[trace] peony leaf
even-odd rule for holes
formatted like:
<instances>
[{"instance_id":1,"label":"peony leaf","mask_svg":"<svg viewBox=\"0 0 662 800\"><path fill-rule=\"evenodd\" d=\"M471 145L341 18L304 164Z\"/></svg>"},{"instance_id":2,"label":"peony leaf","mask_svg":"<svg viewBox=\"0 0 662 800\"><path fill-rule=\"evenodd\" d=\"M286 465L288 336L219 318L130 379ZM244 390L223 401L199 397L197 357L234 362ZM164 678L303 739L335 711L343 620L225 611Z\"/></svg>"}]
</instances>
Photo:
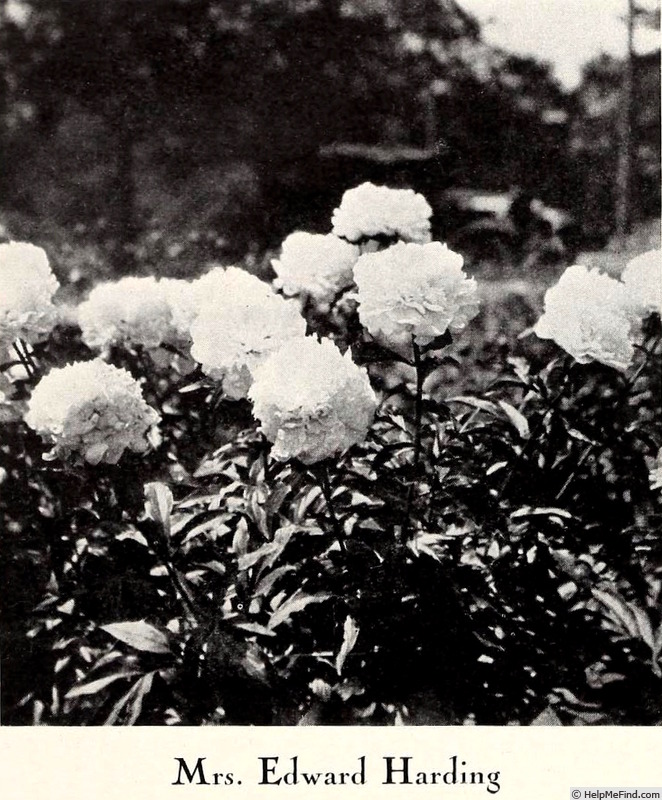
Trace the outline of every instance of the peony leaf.
<instances>
[{"instance_id":1,"label":"peony leaf","mask_svg":"<svg viewBox=\"0 0 662 800\"><path fill-rule=\"evenodd\" d=\"M284 575L298 568L294 565L285 565L273 570L262 577L256 587L253 596L256 597L267 596L277 581Z\"/></svg>"},{"instance_id":2,"label":"peony leaf","mask_svg":"<svg viewBox=\"0 0 662 800\"><path fill-rule=\"evenodd\" d=\"M65 694L65 699L71 699L82 696L93 695L105 688L112 683L120 679L125 679L140 674L138 670L123 670L87 683L79 684L74 687Z\"/></svg>"},{"instance_id":3,"label":"peony leaf","mask_svg":"<svg viewBox=\"0 0 662 800\"><path fill-rule=\"evenodd\" d=\"M102 630L121 641L140 651L158 654L171 654L171 649L169 639L162 631L143 620L138 621L114 623L100 626Z\"/></svg>"},{"instance_id":4,"label":"peony leaf","mask_svg":"<svg viewBox=\"0 0 662 800\"><path fill-rule=\"evenodd\" d=\"M567 432L570 437L591 445L595 446L599 443L585 435L580 431L572 427L567 427Z\"/></svg>"},{"instance_id":5,"label":"peony leaf","mask_svg":"<svg viewBox=\"0 0 662 800\"><path fill-rule=\"evenodd\" d=\"M308 685L312 693L321 699L326 702L331 699L333 691L333 687L328 683L322 679L316 678Z\"/></svg>"},{"instance_id":6,"label":"peony leaf","mask_svg":"<svg viewBox=\"0 0 662 800\"><path fill-rule=\"evenodd\" d=\"M517 431L521 438L525 439L529 439L530 431L528 421L525 416L512 405L500 399L498 403L506 415L513 426Z\"/></svg>"},{"instance_id":7,"label":"peony leaf","mask_svg":"<svg viewBox=\"0 0 662 800\"><path fill-rule=\"evenodd\" d=\"M640 637L650 648L652 652L655 652L655 637L650 619L646 611L634 604L630 604L630 608L632 613L636 619L639 630Z\"/></svg>"},{"instance_id":8,"label":"peony leaf","mask_svg":"<svg viewBox=\"0 0 662 800\"><path fill-rule=\"evenodd\" d=\"M374 472L378 474L386 464L393 459L396 454L409 450L414 451L414 445L410 442L394 442L383 446L374 458L371 465Z\"/></svg>"},{"instance_id":9,"label":"peony leaf","mask_svg":"<svg viewBox=\"0 0 662 800\"><path fill-rule=\"evenodd\" d=\"M544 516L557 517L561 519L566 519L570 520L575 519L571 513L564 509L553 507L541 507L533 508L529 506L526 506L510 514L510 519L516 519L534 516Z\"/></svg>"},{"instance_id":10,"label":"peony leaf","mask_svg":"<svg viewBox=\"0 0 662 800\"><path fill-rule=\"evenodd\" d=\"M554 710L548 707L537 716L530 724L533 726L562 726L562 722Z\"/></svg>"},{"instance_id":11,"label":"peony leaf","mask_svg":"<svg viewBox=\"0 0 662 800\"><path fill-rule=\"evenodd\" d=\"M408 542L408 546L416 556L420 556L421 554L425 554L440 562L444 553L444 535L436 533L419 532Z\"/></svg>"},{"instance_id":12,"label":"peony leaf","mask_svg":"<svg viewBox=\"0 0 662 800\"><path fill-rule=\"evenodd\" d=\"M174 500L172 492L168 486L159 482L150 482L145 485L145 510L148 517L159 525L167 537L170 537L170 521Z\"/></svg>"},{"instance_id":13,"label":"peony leaf","mask_svg":"<svg viewBox=\"0 0 662 800\"><path fill-rule=\"evenodd\" d=\"M248 632L272 637L276 635L274 631L258 623L252 622L241 622L239 623L235 623L235 627Z\"/></svg>"},{"instance_id":14,"label":"peony leaf","mask_svg":"<svg viewBox=\"0 0 662 800\"><path fill-rule=\"evenodd\" d=\"M419 347L420 352L424 354L430 351L437 351L442 349L451 344L453 340L450 331L446 330L443 334L433 339L427 344Z\"/></svg>"},{"instance_id":15,"label":"peony leaf","mask_svg":"<svg viewBox=\"0 0 662 800\"><path fill-rule=\"evenodd\" d=\"M322 490L320 486L315 485L306 488L299 494L293 507L293 519L295 523L301 523L305 518L309 510L313 505L322 495Z\"/></svg>"},{"instance_id":16,"label":"peony leaf","mask_svg":"<svg viewBox=\"0 0 662 800\"><path fill-rule=\"evenodd\" d=\"M153 684L153 680L156 673L153 671L140 678L135 687L134 697L132 699L130 713L125 722L125 725L134 725L137 721L142 711L143 701L145 697L151 690Z\"/></svg>"},{"instance_id":17,"label":"peony leaf","mask_svg":"<svg viewBox=\"0 0 662 800\"><path fill-rule=\"evenodd\" d=\"M250 538L246 522L246 520L242 517L238 522L235 531L232 544L232 550L236 555L240 557L246 554L249 540Z\"/></svg>"},{"instance_id":18,"label":"peony leaf","mask_svg":"<svg viewBox=\"0 0 662 800\"><path fill-rule=\"evenodd\" d=\"M288 599L281 603L271 617L268 623L268 628L272 629L289 620L292 615L305 609L309 604L318 603L325 601L332 595L320 593L313 595L305 595L298 591Z\"/></svg>"},{"instance_id":19,"label":"peony leaf","mask_svg":"<svg viewBox=\"0 0 662 800\"><path fill-rule=\"evenodd\" d=\"M193 392L205 388L209 388L209 382L206 380L198 380L179 389L179 393L182 394Z\"/></svg>"},{"instance_id":20,"label":"peony leaf","mask_svg":"<svg viewBox=\"0 0 662 800\"><path fill-rule=\"evenodd\" d=\"M238 560L238 568L243 571L263 560L262 569L269 569L275 562L281 554L290 540L293 533L293 526L287 528L280 528L276 533L273 541L266 543L256 550L241 555Z\"/></svg>"},{"instance_id":21,"label":"peony leaf","mask_svg":"<svg viewBox=\"0 0 662 800\"><path fill-rule=\"evenodd\" d=\"M150 672L140 678L116 703L107 719L104 721L104 725L113 725L117 722L122 711L126 706L130 709L127 717L124 722L125 725L133 725L137 720L142 710L142 705L144 697L148 694L151 689L155 672Z\"/></svg>"},{"instance_id":22,"label":"peony leaf","mask_svg":"<svg viewBox=\"0 0 662 800\"><path fill-rule=\"evenodd\" d=\"M351 616L347 616L344 623L343 630L343 641L335 663L336 671L339 676L341 675L347 656L355 646L360 630Z\"/></svg>"},{"instance_id":23,"label":"peony leaf","mask_svg":"<svg viewBox=\"0 0 662 800\"><path fill-rule=\"evenodd\" d=\"M477 410L481 410L491 414L494 416L498 416L498 408L496 404L488 400L483 399L470 396L455 396L447 400L448 403L454 402L469 406Z\"/></svg>"},{"instance_id":24,"label":"peony leaf","mask_svg":"<svg viewBox=\"0 0 662 800\"><path fill-rule=\"evenodd\" d=\"M614 592L606 590L597 589L593 589L593 596L601 603L609 618L615 626L617 631L625 634L630 638L641 638L639 626L637 622L637 618L633 612L630 604Z\"/></svg>"},{"instance_id":25,"label":"peony leaf","mask_svg":"<svg viewBox=\"0 0 662 800\"><path fill-rule=\"evenodd\" d=\"M631 638L642 639L651 650L654 663L656 658L656 639L648 613L635 603L626 601L613 591L594 589L593 593L607 611L610 619L625 633Z\"/></svg>"}]
</instances>

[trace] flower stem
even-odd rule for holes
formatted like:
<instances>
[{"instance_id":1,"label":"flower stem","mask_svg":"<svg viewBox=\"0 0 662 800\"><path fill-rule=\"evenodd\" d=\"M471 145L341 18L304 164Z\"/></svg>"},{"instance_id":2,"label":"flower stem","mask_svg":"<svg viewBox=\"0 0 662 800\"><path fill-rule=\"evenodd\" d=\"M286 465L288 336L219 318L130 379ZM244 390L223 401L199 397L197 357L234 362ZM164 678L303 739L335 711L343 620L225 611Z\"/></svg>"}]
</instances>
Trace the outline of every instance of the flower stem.
<instances>
[{"instance_id":1,"label":"flower stem","mask_svg":"<svg viewBox=\"0 0 662 800\"><path fill-rule=\"evenodd\" d=\"M192 595L182 582L176 569L170 560L164 558L163 561L173 586L180 595L184 604L186 607L193 622L199 623L199 613Z\"/></svg>"},{"instance_id":2,"label":"flower stem","mask_svg":"<svg viewBox=\"0 0 662 800\"><path fill-rule=\"evenodd\" d=\"M264 434L265 433L260 432L261 442L260 452L262 461L263 475L264 484L267 484L269 480L269 455L271 444Z\"/></svg>"},{"instance_id":3,"label":"flower stem","mask_svg":"<svg viewBox=\"0 0 662 800\"><path fill-rule=\"evenodd\" d=\"M37 365L32 357L32 355L25 340L19 339L20 342L27 361L31 366L35 374L39 372Z\"/></svg>"},{"instance_id":4,"label":"flower stem","mask_svg":"<svg viewBox=\"0 0 662 800\"><path fill-rule=\"evenodd\" d=\"M425 376L423 368L420 349L412 337L413 350L414 354L414 364L416 372L415 411L414 454L414 458L413 463L415 475L418 471L420 463L421 451L423 387Z\"/></svg>"},{"instance_id":5,"label":"flower stem","mask_svg":"<svg viewBox=\"0 0 662 800\"><path fill-rule=\"evenodd\" d=\"M324 463L318 473L320 483L330 517L334 533L343 554L347 554L346 541L346 537L338 518L336 512L333 500L328 465Z\"/></svg>"},{"instance_id":6,"label":"flower stem","mask_svg":"<svg viewBox=\"0 0 662 800\"><path fill-rule=\"evenodd\" d=\"M555 497L555 501L559 502L575 478L578 473L580 468L591 454L596 445L595 443L591 443L583 452L579 458L574 468Z\"/></svg>"},{"instance_id":7,"label":"flower stem","mask_svg":"<svg viewBox=\"0 0 662 800\"><path fill-rule=\"evenodd\" d=\"M22 351L19 345L20 340L16 340L13 345L13 349L14 349L22 365L26 371L28 379L30 380L35 376L35 372L25 352Z\"/></svg>"},{"instance_id":8,"label":"flower stem","mask_svg":"<svg viewBox=\"0 0 662 800\"><path fill-rule=\"evenodd\" d=\"M422 447L422 421L423 399L423 386L425 378L420 349L412 335L412 343L414 358L413 364L416 374L414 425L414 445L413 472L414 478L418 477L420 466ZM414 481L409 486L407 494L405 517L402 527L402 539L407 539L414 497Z\"/></svg>"},{"instance_id":9,"label":"flower stem","mask_svg":"<svg viewBox=\"0 0 662 800\"><path fill-rule=\"evenodd\" d=\"M145 533L150 545L159 559L164 565L170 581L175 591L175 596L179 595L192 621L198 623L200 616L200 612L193 597L188 589L183 583L176 568L172 562L169 555L167 543L162 539L158 533L152 536L146 525L143 531Z\"/></svg>"},{"instance_id":10,"label":"flower stem","mask_svg":"<svg viewBox=\"0 0 662 800\"><path fill-rule=\"evenodd\" d=\"M644 370L649 366L651 358L655 356L655 352L662 339L660 335L653 340L651 348L645 350L645 356L642 362L636 370L633 376L625 381L622 394L624 397L634 388L638 379Z\"/></svg>"}]
</instances>

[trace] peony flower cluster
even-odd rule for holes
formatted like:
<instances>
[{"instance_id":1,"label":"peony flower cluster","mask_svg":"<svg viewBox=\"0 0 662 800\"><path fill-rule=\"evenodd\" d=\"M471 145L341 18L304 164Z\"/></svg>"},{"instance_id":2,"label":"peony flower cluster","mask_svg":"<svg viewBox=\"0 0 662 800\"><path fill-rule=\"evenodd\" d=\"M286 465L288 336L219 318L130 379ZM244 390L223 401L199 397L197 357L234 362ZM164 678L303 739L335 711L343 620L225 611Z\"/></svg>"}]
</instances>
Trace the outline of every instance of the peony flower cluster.
<instances>
[{"instance_id":1,"label":"peony flower cluster","mask_svg":"<svg viewBox=\"0 0 662 800\"><path fill-rule=\"evenodd\" d=\"M359 255L359 248L332 234L312 234L300 231L291 234L283 241L280 258L271 262L277 276L279 286L285 295L292 296L298 295L319 305L329 304L339 292L352 284L353 280L352 269Z\"/></svg>"},{"instance_id":2,"label":"peony flower cluster","mask_svg":"<svg viewBox=\"0 0 662 800\"><path fill-rule=\"evenodd\" d=\"M662 313L662 252L658 250L652 250L635 257L626 266L621 277L626 289L627 302L635 316L641 318L653 312Z\"/></svg>"},{"instance_id":3,"label":"peony flower cluster","mask_svg":"<svg viewBox=\"0 0 662 800\"><path fill-rule=\"evenodd\" d=\"M0 351L8 348L17 338L29 343L33 343L48 335L58 320L57 309L53 302L53 296L60 286L49 265L48 259L44 250L31 244L22 242L0 243Z\"/></svg>"},{"instance_id":4,"label":"peony flower cluster","mask_svg":"<svg viewBox=\"0 0 662 800\"><path fill-rule=\"evenodd\" d=\"M344 356L328 338L318 341L310 336L289 343L273 354L256 370L249 396L254 405L253 414L261 422L261 429L267 439L273 443L272 456L281 462L295 457L307 465L336 455L365 439L377 406L377 401L365 370L354 364L348 351Z\"/></svg>"},{"instance_id":5,"label":"peony flower cluster","mask_svg":"<svg viewBox=\"0 0 662 800\"><path fill-rule=\"evenodd\" d=\"M146 348L155 348L169 339L172 333L172 317L170 305L161 284L153 277L127 277L118 281L100 284L92 289L87 300L78 307L78 320L84 342L92 349L106 350L112 345L140 345Z\"/></svg>"},{"instance_id":6,"label":"peony flower cluster","mask_svg":"<svg viewBox=\"0 0 662 800\"><path fill-rule=\"evenodd\" d=\"M603 273L580 265L575 265L566 269L558 283L545 293L544 312L533 329L539 337L553 340L580 363L599 362L620 370L626 370L633 358L634 350L630 337L632 319L628 309L625 284Z\"/></svg>"},{"instance_id":7,"label":"peony flower cluster","mask_svg":"<svg viewBox=\"0 0 662 800\"><path fill-rule=\"evenodd\" d=\"M424 244L400 242L383 251L361 255L354 269L360 320L373 337L384 346L409 358L413 356L412 336L419 346L425 346L446 332L462 330L479 311L476 281L463 273L463 257L439 242Z\"/></svg>"},{"instance_id":8,"label":"peony flower cluster","mask_svg":"<svg viewBox=\"0 0 662 800\"><path fill-rule=\"evenodd\" d=\"M366 182L344 193L339 207L333 212L332 221L334 234L351 242L357 242L379 236L396 237L406 242L426 243L430 241L431 218L432 209L424 197L410 189L395 189Z\"/></svg>"},{"instance_id":9,"label":"peony flower cluster","mask_svg":"<svg viewBox=\"0 0 662 800\"><path fill-rule=\"evenodd\" d=\"M191 328L192 343L191 356L201 364L203 371L212 378L222 381L224 394L233 399L245 398L253 380L253 371L270 354L284 343L305 336L306 323L296 302L287 300L273 293L265 283L239 270L228 271L226 286L219 280L215 292L211 292Z\"/></svg>"},{"instance_id":10,"label":"peony flower cluster","mask_svg":"<svg viewBox=\"0 0 662 800\"><path fill-rule=\"evenodd\" d=\"M77 362L52 370L37 384L30 399L25 419L27 424L54 446L50 457L64 457L72 453L78 453L91 464L117 463L125 449L141 453L148 449L160 418L157 412L145 402L139 384L127 371L108 364L99 359L86 362Z\"/></svg>"}]
</instances>

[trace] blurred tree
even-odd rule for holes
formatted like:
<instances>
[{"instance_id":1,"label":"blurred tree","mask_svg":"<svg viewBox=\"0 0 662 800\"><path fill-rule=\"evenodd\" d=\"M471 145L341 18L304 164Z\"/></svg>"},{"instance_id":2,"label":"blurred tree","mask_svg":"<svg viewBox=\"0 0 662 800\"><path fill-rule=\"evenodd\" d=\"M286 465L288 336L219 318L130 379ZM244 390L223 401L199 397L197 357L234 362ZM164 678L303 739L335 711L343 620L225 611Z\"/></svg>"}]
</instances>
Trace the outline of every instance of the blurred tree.
<instances>
[{"instance_id":1,"label":"blurred tree","mask_svg":"<svg viewBox=\"0 0 662 800\"><path fill-rule=\"evenodd\" d=\"M117 244L117 268L123 271L131 270L131 245L136 233L134 155L136 143L159 127L167 114L173 111L173 100L187 91L187 80L195 80L197 62L193 38L189 33L206 20L207 3L160 3L157 9L148 4L119 0L110 4L100 0L73 3L62 0L42 0L37 4L23 3L25 14L19 21L7 8L14 0L5 3L3 32L13 67L14 97L30 104L40 136L45 139L54 136L57 125L72 108L71 103L102 119L111 137L114 173L107 189L107 201L110 219L109 234Z\"/></svg>"},{"instance_id":2,"label":"blurred tree","mask_svg":"<svg viewBox=\"0 0 662 800\"><path fill-rule=\"evenodd\" d=\"M570 149L580 181L576 195L576 212L582 218L585 235L595 240L596 244L604 243L615 226L616 177L618 173L618 152L619 126L622 122L622 89L623 61L604 55L587 64L583 72L582 82L575 95L575 106L571 128ZM660 209L660 55L659 51L643 55L634 55L632 66L632 110L630 124L631 176L628 181L628 215L630 222L658 214Z\"/></svg>"},{"instance_id":3,"label":"blurred tree","mask_svg":"<svg viewBox=\"0 0 662 800\"><path fill-rule=\"evenodd\" d=\"M4 0L1 33L7 59L11 64L13 104L28 103L34 113L33 130L42 141L52 140L63 119L78 107L103 120L113 151L105 155L114 172L106 187L110 238L117 242L118 268L130 270L130 247L141 224L136 213L136 150L142 143L161 144L163 157L180 174L203 164L233 158L253 162L265 188L265 205L277 208L294 183L309 180L321 144L346 139L379 142L389 129L405 140L422 127L420 98L430 83L430 47L478 35L478 25L452 0L213 0L163 0L157 4L131 0L72 2L68 0ZM405 37L425 38L425 55L415 54L402 45ZM315 181L304 200L314 203Z\"/></svg>"},{"instance_id":4,"label":"blurred tree","mask_svg":"<svg viewBox=\"0 0 662 800\"><path fill-rule=\"evenodd\" d=\"M48 201L61 221L107 219L102 233L113 246L117 270L131 271L134 246L147 225L173 230L197 220L236 239L236 252L247 249L249 233L262 249L296 226L323 224L346 184L357 180L356 163L331 167L318 157L322 147L342 142L433 149L438 156L423 166L426 191L457 181L499 185L531 175L539 179L541 158L558 175L557 129L544 123L543 116L559 107L558 90L545 67L495 51L481 42L478 23L453 0L161 0L156 4L133 0L38 0L0 0L0 43L5 66L3 140L13 184L5 196L24 196L27 208ZM390 161L382 171L385 180L398 182L397 165ZM33 163L33 179L26 184L24 166ZM46 186L55 184L60 191L50 194Z\"/></svg>"}]
</instances>

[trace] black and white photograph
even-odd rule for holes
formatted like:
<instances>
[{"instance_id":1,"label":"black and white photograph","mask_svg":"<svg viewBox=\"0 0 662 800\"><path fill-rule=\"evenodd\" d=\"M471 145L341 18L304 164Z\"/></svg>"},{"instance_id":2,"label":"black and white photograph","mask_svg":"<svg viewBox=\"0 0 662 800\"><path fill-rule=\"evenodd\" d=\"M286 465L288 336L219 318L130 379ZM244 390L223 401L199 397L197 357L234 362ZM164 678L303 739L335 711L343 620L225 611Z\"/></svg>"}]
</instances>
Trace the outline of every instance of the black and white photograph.
<instances>
[{"instance_id":1,"label":"black and white photograph","mask_svg":"<svg viewBox=\"0 0 662 800\"><path fill-rule=\"evenodd\" d=\"M3 727L233 726L329 726L586 727L662 725L662 261L660 246L660 1L644 0L0 0L0 717ZM273 747L256 755L256 784L297 783L316 773L320 784L388 784L475 784L472 796L496 794L501 786L500 766L454 749L419 767L414 752L389 750L377 762L357 751L341 768L309 774L305 758ZM168 753L163 785L242 783L192 751Z\"/></svg>"}]
</instances>

